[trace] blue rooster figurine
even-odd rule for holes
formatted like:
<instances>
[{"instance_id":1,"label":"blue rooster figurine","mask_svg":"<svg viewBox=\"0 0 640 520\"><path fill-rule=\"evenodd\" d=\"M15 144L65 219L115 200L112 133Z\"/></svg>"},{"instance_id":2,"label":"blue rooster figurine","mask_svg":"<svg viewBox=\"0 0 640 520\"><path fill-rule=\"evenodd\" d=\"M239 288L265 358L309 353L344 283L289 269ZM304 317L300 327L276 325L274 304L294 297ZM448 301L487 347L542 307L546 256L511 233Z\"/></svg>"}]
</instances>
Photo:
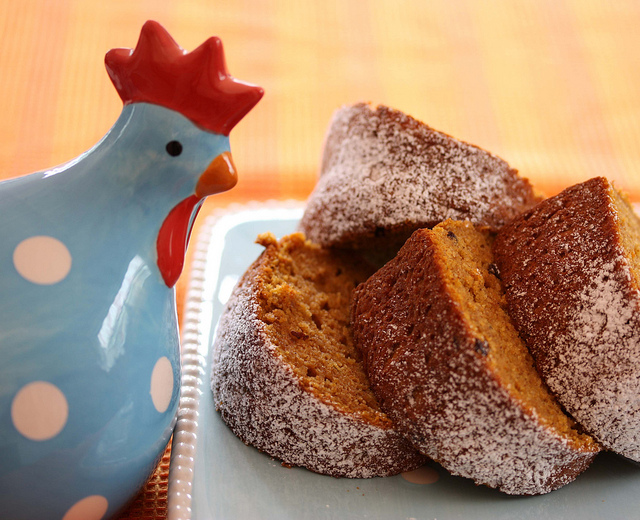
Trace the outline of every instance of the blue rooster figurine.
<instances>
[{"instance_id":1,"label":"blue rooster figurine","mask_svg":"<svg viewBox=\"0 0 640 520\"><path fill-rule=\"evenodd\" d=\"M0 183L0 359L0 519L96 520L113 516L135 496L152 472L171 435L176 416L180 381L180 357L174 286L182 270L189 231L205 196L233 188L237 179L229 150L229 131L261 99L263 89L236 80L227 73L220 39L212 38L190 53L185 52L158 23L150 21L144 25L136 49L112 49L105 57L107 70L124 104L121 116L103 139L90 150L62 166Z\"/></svg>"}]
</instances>

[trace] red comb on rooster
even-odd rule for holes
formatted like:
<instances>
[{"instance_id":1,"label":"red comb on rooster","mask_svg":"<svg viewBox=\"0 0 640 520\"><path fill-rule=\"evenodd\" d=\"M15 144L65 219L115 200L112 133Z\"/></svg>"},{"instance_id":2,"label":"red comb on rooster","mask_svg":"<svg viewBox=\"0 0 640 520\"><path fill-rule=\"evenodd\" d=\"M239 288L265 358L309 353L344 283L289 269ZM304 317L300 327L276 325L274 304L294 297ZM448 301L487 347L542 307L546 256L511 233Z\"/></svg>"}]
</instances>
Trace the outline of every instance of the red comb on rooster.
<instances>
[{"instance_id":1,"label":"red comb on rooster","mask_svg":"<svg viewBox=\"0 0 640 520\"><path fill-rule=\"evenodd\" d=\"M152 103L180 112L202 128L224 135L229 135L230 131L253 107L261 98L264 92L262 88L239 81L229 74L226 66L221 39L212 36L189 54L181 48L166 30L157 22L149 21L144 24L135 50L126 48L113 49L106 54L105 63L109 75L124 104L140 102Z\"/></svg>"}]
</instances>

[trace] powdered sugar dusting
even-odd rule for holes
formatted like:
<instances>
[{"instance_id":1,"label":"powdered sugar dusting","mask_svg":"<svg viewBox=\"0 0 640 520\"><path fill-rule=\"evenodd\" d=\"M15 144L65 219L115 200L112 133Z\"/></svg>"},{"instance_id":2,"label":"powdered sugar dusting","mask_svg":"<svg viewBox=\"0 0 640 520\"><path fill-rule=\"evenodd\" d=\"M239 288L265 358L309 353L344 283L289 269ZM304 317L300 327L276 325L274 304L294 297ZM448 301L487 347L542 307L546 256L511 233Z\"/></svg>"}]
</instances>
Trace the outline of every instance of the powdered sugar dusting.
<instances>
[{"instance_id":1,"label":"powdered sugar dusting","mask_svg":"<svg viewBox=\"0 0 640 520\"><path fill-rule=\"evenodd\" d=\"M548 385L563 405L585 429L606 447L640 462L640 292L632 278L630 264L621 244L618 213L613 202L612 188L606 179L597 178L571 188L544 203L503 230L494 245L507 293L510 311L529 346Z\"/></svg>"},{"instance_id":2,"label":"powdered sugar dusting","mask_svg":"<svg viewBox=\"0 0 640 520\"><path fill-rule=\"evenodd\" d=\"M279 357L266 332L265 324L258 319L259 311L252 271L259 267L255 263L233 292L221 319L213 349L212 388L216 405L224 420L243 441L291 465L303 466L315 472L337 476L360 478L390 475L418 467L423 460L395 430L379 428L338 411L320 401L303 389L294 373Z\"/></svg>"},{"instance_id":3,"label":"powdered sugar dusting","mask_svg":"<svg viewBox=\"0 0 640 520\"><path fill-rule=\"evenodd\" d=\"M640 380L637 370L640 365L640 334L637 316L639 310L640 294L636 291L633 299L629 300L627 290L630 279L628 268L618 270L619 262L608 262L594 275L592 283L587 285L578 298L580 310L574 314L566 335L557 337L560 362L549 373L547 380L550 387L563 397L576 419L598 435L608 447L635 460L640 460Z\"/></svg>"},{"instance_id":4,"label":"powdered sugar dusting","mask_svg":"<svg viewBox=\"0 0 640 520\"><path fill-rule=\"evenodd\" d=\"M374 109L364 103L341 108L335 113L327 134L320 176L316 187L309 199L300 227L312 241L325 245L357 244L358 239L380 234L380 230L405 232L422 227L430 227L448 218L471 221L497 228L536 201L531 186L501 159L477 147L464 143L433 129L398 111L381 106Z\"/></svg>"},{"instance_id":5,"label":"powdered sugar dusting","mask_svg":"<svg viewBox=\"0 0 640 520\"><path fill-rule=\"evenodd\" d=\"M434 435L422 435L421 449L424 453L437 459L446 461L447 468L454 474L472 478L476 481L512 494L539 494L561 487L574 479L576 466L584 470L595 454L578 451L563 438L543 426L534 415L525 413L516 401L493 380L489 380L478 372L473 379L454 373L444 387L432 388L430 374L426 373L423 378L428 382L422 391L429 395L439 394L447 397L437 401L442 408L440 420L424 417L412 427L417 431L430 432Z\"/></svg>"}]
</instances>

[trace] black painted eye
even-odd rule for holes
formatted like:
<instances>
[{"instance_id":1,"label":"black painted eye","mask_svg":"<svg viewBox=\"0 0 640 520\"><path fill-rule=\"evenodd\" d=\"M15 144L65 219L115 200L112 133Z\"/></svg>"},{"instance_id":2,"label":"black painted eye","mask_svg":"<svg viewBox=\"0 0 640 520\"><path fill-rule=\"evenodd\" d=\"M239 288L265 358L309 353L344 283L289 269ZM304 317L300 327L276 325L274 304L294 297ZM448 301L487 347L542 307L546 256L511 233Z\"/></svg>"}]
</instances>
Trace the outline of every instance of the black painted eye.
<instances>
[{"instance_id":1,"label":"black painted eye","mask_svg":"<svg viewBox=\"0 0 640 520\"><path fill-rule=\"evenodd\" d=\"M178 141L174 140L167 143L166 148L167 153L173 157L178 156L182 153L182 148L183 150L182 144Z\"/></svg>"}]
</instances>

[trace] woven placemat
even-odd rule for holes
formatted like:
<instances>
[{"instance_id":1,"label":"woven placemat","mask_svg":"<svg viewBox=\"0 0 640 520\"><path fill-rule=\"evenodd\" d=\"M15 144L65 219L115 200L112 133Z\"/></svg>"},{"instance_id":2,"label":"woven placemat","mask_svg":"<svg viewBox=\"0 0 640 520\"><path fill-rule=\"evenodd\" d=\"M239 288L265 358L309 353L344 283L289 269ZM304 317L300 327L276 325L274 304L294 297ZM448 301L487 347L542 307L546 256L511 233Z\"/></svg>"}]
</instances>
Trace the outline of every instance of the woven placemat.
<instances>
[{"instance_id":1,"label":"woven placemat","mask_svg":"<svg viewBox=\"0 0 640 520\"><path fill-rule=\"evenodd\" d=\"M171 443L170 441L159 463L151 477L129 507L117 517L119 520L140 519L155 520L167 518L168 502L167 496L168 490L168 483L171 449Z\"/></svg>"}]
</instances>

